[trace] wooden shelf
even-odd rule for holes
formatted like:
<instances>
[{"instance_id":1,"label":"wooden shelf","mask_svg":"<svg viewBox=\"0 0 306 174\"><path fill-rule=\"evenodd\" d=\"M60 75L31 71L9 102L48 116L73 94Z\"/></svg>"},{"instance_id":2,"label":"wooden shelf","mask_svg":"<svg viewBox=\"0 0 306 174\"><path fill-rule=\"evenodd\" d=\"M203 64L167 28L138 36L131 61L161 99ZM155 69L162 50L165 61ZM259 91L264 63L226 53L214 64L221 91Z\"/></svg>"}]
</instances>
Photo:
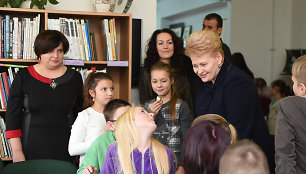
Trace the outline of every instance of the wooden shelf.
<instances>
[{"instance_id":1,"label":"wooden shelf","mask_svg":"<svg viewBox=\"0 0 306 174\"><path fill-rule=\"evenodd\" d=\"M113 79L115 87L114 96L115 98L119 98L125 100L129 102L131 101L131 92L132 60L132 14L110 13L91 12L69 11L42 10L36 9L8 8L4 7L0 7L0 16L10 15L10 17L16 17L20 20L23 18L34 18L40 13L40 31L48 29L48 19L57 19L61 17L65 18L78 19L84 19L88 21L89 28L89 32L95 33L96 51L97 51L96 58L97 61L84 61L84 65L81 65L87 68L96 67L96 69L102 69L107 67L108 71ZM119 65L108 66L108 62L107 62L105 57L106 53L104 49L106 45L105 35L102 23L103 19L111 19L114 18L115 20L118 56L119 61L127 61L127 63L117 64ZM0 64L8 64L23 65L28 66L36 64L39 61L36 59L8 59L0 58ZM6 71L7 67L0 67L0 71ZM5 112L5 110L0 110L0 112Z\"/></svg>"},{"instance_id":2,"label":"wooden shelf","mask_svg":"<svg viewBox=\"0 0 306 174\"><path fill-rule=\"evenodd\" d=\"M2 161L12 161L14 159L12 158L1 158Z\"/></svg>"}]
</instances>

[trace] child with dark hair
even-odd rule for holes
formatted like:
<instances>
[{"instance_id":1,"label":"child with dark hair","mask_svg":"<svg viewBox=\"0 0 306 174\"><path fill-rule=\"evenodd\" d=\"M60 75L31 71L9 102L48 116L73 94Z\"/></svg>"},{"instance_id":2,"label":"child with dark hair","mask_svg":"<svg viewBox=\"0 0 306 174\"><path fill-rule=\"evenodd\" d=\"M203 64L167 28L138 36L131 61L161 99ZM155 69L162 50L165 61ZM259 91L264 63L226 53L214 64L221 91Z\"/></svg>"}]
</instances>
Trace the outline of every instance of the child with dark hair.
<instances>
[{"instance_id":1,"label":"child with dark hair","mask_svg":"<svg viewBox=\"0 0 306 174\"><path fill-rule=\"evenodd\" d=\"M80 167L77 172L79 174L84 173L92 173L94 172L99 173L104 163L104 161L106 154L108 146L114 142L115 142L114 132L112 131L115 131L115 123L118 118L125 112L130 108L130 104L128 102L118 99L114 99L109 102L105 107L104 111L104 115L106 120L109 131L106 133L99 136L91 145L88 149L82 162Z\"/></svg>"},{"instance_id":2,"label":"child with dark hair","mask_svg":"<svg viewBox=\"0 0 306 174\"><path fill-rule=\"evenodd\" d=\"M282 80L276 80L271 83L270 93L272 100L270 105L270 109L269 115L267 119L268 129L269 127L269 132L271 135L275 135L275 129L277 116L278 110L279 101L283 98L288 96L291 95L291 87L288 85Z\"/></svg>"},{"instance_id":3,"label":"child with dark hair","mask_svg":"<svg viewBox=\"0 0 306 174\"><path fill-rule=\"evenodd\" d=\"M197 173L213 174L218 174L219 166L219 161L223 153L229 144L236 142L237 136L236 129L222 117L218 115L214 114L206 114L195 119L191 127L186 135L186 139L185 141L186 147L186 151L184 157L184 167L185 173L190 174Z\"/></svg>"},{"instance_id":4,"label":"child with dark hair","mask_svg":"<svg viewBox=\"0 0 306 174\"><path fill-rule=\"evenodd\" d=\"M104 133L108 130L106 125L106 121L103 113L106 105L109 101L113 99L113 91L114 87L112 78L108 74L101 72L91 72L87 77L85 81L83 94L84 98L84 110L78 114L78 116L76 120L72 126L68 149L71 156L80 155L80 162L82 161L87 150L94 140L100 135Z\"/></svg>"},{"instance_id":5,"label":"child with dark hair","mask_svg":"<svg viewBox=\"0 0 306 174\"><path fill-rule=\"evenodd\" d=\"M267 88L267 84L265 80L263 78L259 77L260 78L256 78L253 80L257 88L258 93L260 100L262 110L265 117L266 118L268 117L269 113L269 106L271 102L271 99L268 97L267 96L266 92Z\"/></svg>"}]
</instances>

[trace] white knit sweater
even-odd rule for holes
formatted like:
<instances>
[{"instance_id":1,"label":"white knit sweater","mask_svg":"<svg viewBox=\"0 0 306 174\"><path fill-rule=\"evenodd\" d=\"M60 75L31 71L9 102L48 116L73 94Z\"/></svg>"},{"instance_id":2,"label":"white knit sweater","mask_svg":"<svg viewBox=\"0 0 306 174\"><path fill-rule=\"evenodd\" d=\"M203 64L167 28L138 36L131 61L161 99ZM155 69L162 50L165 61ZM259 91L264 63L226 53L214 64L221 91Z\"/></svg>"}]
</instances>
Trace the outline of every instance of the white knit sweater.
<instances>
[{"instance_id":1,"label":"white knit sweater","mask_svg":"<svg viewBox=\"0 0 306 174\"><path fill-rule=\"evenodd\" d=\"M72 126L71 132L68 149L71 156L81 155L80 156L80 164L83 159L86 152L94 140L100 135L104 133L108 130L105 119L104 114L102 114L94 110L94 109L90 107L86 109L79 113L77 118Z\"/></svg>"}]
</instances>

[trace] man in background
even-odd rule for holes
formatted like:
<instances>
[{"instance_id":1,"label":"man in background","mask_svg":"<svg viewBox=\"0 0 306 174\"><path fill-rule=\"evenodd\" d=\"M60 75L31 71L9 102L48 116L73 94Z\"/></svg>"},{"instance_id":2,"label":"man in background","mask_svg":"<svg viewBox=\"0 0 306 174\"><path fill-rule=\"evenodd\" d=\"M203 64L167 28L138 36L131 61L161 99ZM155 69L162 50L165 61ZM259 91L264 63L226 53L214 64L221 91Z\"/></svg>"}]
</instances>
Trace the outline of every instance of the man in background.
<instances>
[{"instance_id":1,"label":"man in background","mask_svg":"<svg viewBox=\"0 0 306 174\"><path fill-rule=\"evenodd\" d=\"M223 22L223 20L221 16L215 13L211 13L204 17L203 23L202 30L212 31L219 35L220 36L222 32ZM231 52L228 46L224 43L223 42L221 38L220 39L222 43L222 48L224 53L224 57L227 58L229 58L231 56Z\"/></svg>"}]
</instances>

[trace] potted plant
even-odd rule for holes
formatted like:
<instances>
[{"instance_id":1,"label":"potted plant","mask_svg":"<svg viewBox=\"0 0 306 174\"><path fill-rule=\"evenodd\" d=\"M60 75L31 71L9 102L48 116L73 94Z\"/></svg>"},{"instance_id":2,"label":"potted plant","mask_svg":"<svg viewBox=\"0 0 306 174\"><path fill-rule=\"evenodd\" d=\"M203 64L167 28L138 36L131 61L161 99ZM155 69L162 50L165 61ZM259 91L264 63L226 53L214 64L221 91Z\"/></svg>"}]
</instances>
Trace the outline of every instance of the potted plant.
<instances>
[{"instance_id":1,"label":"potted plant","mask_svg":"<svg viewBox=\"0 0 306 174\"><path fill-rule=\"evenodd\" d=\"M30 8L34 8L32 7L37 6L38 9L45 9L45 6L47 3L48 2L54 5L58 4L59 2L56 0L28 0L29 1L31 1L30 6ZM0 0L0 7L3 7L9 5L13 8L20 8L20 6L21 4L26 2L27 0L5 0Z\"/></svg>"}]
</instances>

